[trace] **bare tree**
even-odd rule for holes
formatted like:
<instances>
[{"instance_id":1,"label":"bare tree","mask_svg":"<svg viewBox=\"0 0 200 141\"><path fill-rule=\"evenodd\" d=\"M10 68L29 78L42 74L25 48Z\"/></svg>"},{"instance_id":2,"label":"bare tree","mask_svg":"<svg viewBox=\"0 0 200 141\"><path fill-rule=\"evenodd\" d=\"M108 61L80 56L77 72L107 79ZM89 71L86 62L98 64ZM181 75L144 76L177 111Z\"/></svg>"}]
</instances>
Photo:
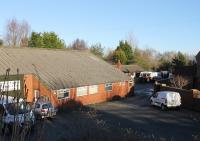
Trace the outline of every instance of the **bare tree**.
<instances>
[{"instance_id":1,"label":"bare tree","mask_svg":"<svg viewBox=\"0 0 200 141\"><path fill-rule=\"evenodd\" d=\"M5 34L6 44L7 42L8 46L15 47L23 47L28 46L28 39L30 28L29 24L27 23L29 22L24 21L21 23L17 21L18 20L14 18L12 19L7 22L6 29L6 36Z\"/></svg>"},{"instance_id":2,"label":"bare tree","mask_svg":"<svg viewBox=\"0 0 200 141\"><path fill-rule=\"evenodd\" d=\"M85 41L80 39L76 39L73 43L72 45L72 49L79 50L84 50L88 49L87 46L86 42Z\"/></svg>"},{"instance_id":3,"label":"bare tree","mask_svg":"<svg viewBox=\"0 0 200 141\"><path fill-rule=\"evenodd\" d=\"M6 41L10 47L11 46L16 47L17 46L18 38L17 40L18 32L18 26L19 28L18 23L16 19L11 19L13 20L8 21L6 27L6 38L5 36L6 40Z\"/></svg>"},{"instance_id":4,"label":"bare tree","mask_svg":"<svg viewBox=\"0 0 200 141\"><path fill-rule=\"evenodd\" d=\"M110 48L108 48L105 55L105 60L111 63L113 60L114 51Z\"/></svg>"},{"instance_id":5,"label":"bare tree","mask_svg":"<svg viewBox=\"0 0 200 141\"><path fill-rule=\"evenodd\" d=\"M23 21L20 26L19 33L20 31L19 35L20 37L20 41L19 44L20 42L20 47L28 47L28 39L30 31L30 27L28 23L29 22Z\"/></svg>"},{"instance_id":6,"label":"bare tree","mask_svg":"<svg viewBox=\"0 0 200 141\"><path fill-rule=\"evenodd\" d=\"M131 32L126 35L126 39L129 44L130 45L132 45L130 46L134 49L133 50L138 47L138 41L135 35Z\"/></svg>"},{"instance_id":7,"label":"bare tree","mask_svg":"<svg viewBox=\"0 0 200 141\"><path fill-rule=\"evenodd\" d=\"M187 79L187 78L180 75L176 75L173 79L172 82L171 82L174 87L182 89L184 86L188 85L189 81L189 79Z\"/></svg>"}]
</instances>

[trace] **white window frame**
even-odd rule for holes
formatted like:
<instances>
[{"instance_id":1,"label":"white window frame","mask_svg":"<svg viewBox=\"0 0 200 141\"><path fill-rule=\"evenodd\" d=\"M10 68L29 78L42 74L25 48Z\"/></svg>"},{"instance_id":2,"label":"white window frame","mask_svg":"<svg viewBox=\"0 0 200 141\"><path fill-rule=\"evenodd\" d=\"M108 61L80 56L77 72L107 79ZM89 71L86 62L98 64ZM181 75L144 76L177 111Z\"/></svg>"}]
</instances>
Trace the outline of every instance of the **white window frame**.
<instances>
[{"instance_id":1,"label":"white window frame","mask_svg":"<svg viewBox=\"0 0 200 141\"><path fill-rule=\"evenodd\" d=\"M56 95L57 95L57 99L60 100L65 99L70 97L70 89L66 88L68 89L63 89L57 90ZM67 92L68 92L68 96L64 97L64 93ZM63 94L63 97L61 98L58 97L59 94Z\"/></svg>"},{"instance_id":2,"label":"white window frame","mask_svg":"<svg viewBox=\"0 0 200 141\"><path fill-rule=\"evenodd\" d=\"M99 90L98 85L92 85L90 86L89 87L89 94L94 94L98 93Z\"/></svg>"},{"instance_id":3,"label":"white window frame","mask_svg":"<svg viewBox=\"0 0 200 141\"><path fill-rule=\"evenodd\" d=\"M84 86L80 87L77 87L76 90L76 95L79 96L84 96L88 94L88 86Z\"/></svg>"},{"instance_id":4,"label":"white window frame","mask_svg":"<svg viewBox=\"0 0 200 141\"><path fill-rule=\"evenodd\" d=\"M131 88L133 86L134 82L133 80L129 80L128 82L130 87L131 84Z\"/></svg>"},{"instance_id":5,"label":"white window frame","mask_svg":"<svg viewBox=\"0 0 200 141\"><path fill-rule=\"evenodd\" d=\"M111 83L106 83L105 86L105 91L108 91L109 92L113 90L113 84ZM108 87L111 86L111 90L107 90L106 88Z\"/></svg>"},{"instance_id":6,"label":"white window frame","mask_svg":"<svg viewBox=\"0 0 200 141\"><path fill-rule=\"evenodd\" d=\"M20 90L21 88L21 81L19 80L14 80L10 81L6 81L4 82L5 81L0 81L0 87L2 91L9 91Z\"/></svg>"},{"instance_id":7,"label":"white window frame","mask_svg":"<svg viewBox=\"0 0 200 141\"><path fill-rule=\"evenodd\" d=\"M34 98L39 98L40 96L40 91L37 89L35 89L34 92Z\"/></svg>"}]
</instances>

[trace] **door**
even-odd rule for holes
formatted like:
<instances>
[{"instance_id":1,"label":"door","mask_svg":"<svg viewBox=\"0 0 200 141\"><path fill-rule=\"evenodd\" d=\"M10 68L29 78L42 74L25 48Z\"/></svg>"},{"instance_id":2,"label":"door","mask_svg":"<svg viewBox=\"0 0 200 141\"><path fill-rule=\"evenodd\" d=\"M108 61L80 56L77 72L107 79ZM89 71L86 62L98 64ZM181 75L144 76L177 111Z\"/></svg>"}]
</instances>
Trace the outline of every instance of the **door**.
<instances>
[{"instance_id":1,"label":"door","mask_svg":"<svg viewBox=\"0 0 200 141\"><path fill-rule=\"evenodd\" d=\"M34 102L38 102L37 101L40 96L40 91L38 90L34 90Z\"/></svg>"}]
</instances>

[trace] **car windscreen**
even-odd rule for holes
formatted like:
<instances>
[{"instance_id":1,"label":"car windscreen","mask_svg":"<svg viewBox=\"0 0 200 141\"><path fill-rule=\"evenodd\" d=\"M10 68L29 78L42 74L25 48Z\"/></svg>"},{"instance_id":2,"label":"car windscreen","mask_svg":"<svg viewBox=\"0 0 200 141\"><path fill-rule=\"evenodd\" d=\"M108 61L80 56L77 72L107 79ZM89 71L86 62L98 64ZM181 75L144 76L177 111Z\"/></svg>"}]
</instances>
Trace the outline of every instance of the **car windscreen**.
<instances>
[{"instance_id":1,"label":"car windscreen","mask_svg":"<svg viewBox=\"0 0 200 141\"><path fill-rule=\"evenodd\" d=\"M52 104L51 103L47 103L42 105L42 109L45 109L52 108Z\"/></svg>"},{"instance_id":2,"label":"car windscreen","mask_svg":"<svg viewBox=\"0 0 200 141\"><path fill-rule=\"evenodd\" d=\"M31 110L31 106L29 104L23 103L17 103L19 104L15 103L8 103L10 104L6 104L6 109L7 109L9 114L14 115L19 114L23 114L27 113Z\"/></svg>"}]
</instances>

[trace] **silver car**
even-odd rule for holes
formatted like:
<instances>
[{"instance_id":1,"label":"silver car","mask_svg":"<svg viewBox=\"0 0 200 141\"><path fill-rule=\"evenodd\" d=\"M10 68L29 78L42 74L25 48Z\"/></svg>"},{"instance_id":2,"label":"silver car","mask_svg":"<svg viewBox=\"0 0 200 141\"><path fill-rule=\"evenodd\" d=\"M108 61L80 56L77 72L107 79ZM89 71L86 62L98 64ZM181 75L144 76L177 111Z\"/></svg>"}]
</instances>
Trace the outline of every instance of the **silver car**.
<instances>
[{"instance_id":1,"label":"silver car","mask_svg":"<svg viewBox=\"0 0 200 141\"><path fill-rule=\"evenodd\" d=\"M0 133L4 132L11 133L14 125L17 123L21 126L20 127L24 128L25 126L31 128L29 129L33 129L35 124L35 117L32 110L31 111L31 107L28 103L22 102L18 103L18 105L15 101L14 103L2 104L0 104L0 118L2 118L2 120L0 122L0 128L2 132Z\"/></svg>"},{"instance_id":2,"label":"silver car","mask_svg":"<svg viewBox=\"0 0 200 141\"><path fill-rule=\"evenodd\" d=\"M53 105L49 102L45 102L41 101L43 102L36 102L34 108L34 112L37 119L45 118L49 117L51 118L55 116L57 111Z\"/></svg>"}]
</instances>

